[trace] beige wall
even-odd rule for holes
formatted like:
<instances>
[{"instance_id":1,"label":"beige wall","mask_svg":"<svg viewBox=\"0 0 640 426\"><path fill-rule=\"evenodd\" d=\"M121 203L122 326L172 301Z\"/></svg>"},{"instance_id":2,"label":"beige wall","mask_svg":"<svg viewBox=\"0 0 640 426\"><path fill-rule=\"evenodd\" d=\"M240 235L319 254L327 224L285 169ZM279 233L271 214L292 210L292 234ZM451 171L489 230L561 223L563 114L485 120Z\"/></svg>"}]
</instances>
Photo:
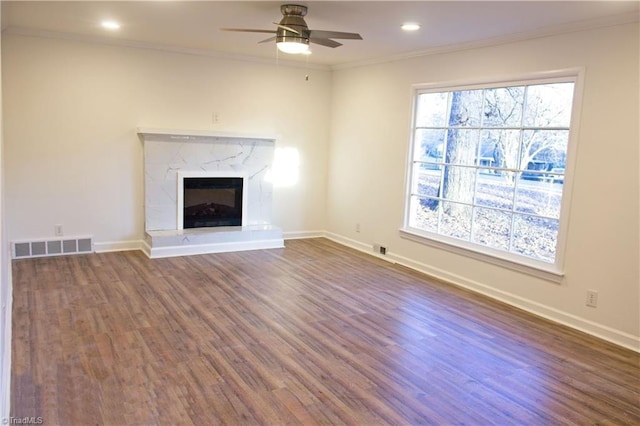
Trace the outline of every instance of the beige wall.
<instances>
[{"instance_id":1,"label":"beige wall","mask_svg":"<svg viewBox=\"0 0 640 426\"><path fill-rule=\"evenodd\" d=\"M638 182L639 110L638 25L629 25L554 36L498 46L448 53L337 71L333 74L332 122L329 164L328 210L328 230L341 240L356 247L369 248L374 241L388 246L391 258L554 319L639 349L640 323L639 301ZM398 230L403 224L404 185L411 110L411 88L413 84L480 79L527 74L583 66L585 73L582 112L579 134L565 261L566 278L560 285L400 238ZM599 304L596 309L585 306L587 288L599 291ZM356 232L356 223L360 223L361 233Z\"/></svg>"},{"instance_id":2,"label":"beige wall","mask_svg":"<svg viewBox=\"0 0 640 426\"><path fill-rule=\"evenodd\" d=\"M273 64L258 63L64 40L5 35L3 39L3 78L5 105L6 196L8 204L8 235L11 240L54 237L54 224L63 224L65 235L94 235L97 244L140 240L143 236L143 147L135 132L136 126L183 129L194 129L279 136L276 146L298 150L301 165L296 185L274 188L273 222L288 233L324 229L330 84L330 71L290 67ZM213 124L213 112L218 114L219 123Z\"/></svg>"}]
</instances>

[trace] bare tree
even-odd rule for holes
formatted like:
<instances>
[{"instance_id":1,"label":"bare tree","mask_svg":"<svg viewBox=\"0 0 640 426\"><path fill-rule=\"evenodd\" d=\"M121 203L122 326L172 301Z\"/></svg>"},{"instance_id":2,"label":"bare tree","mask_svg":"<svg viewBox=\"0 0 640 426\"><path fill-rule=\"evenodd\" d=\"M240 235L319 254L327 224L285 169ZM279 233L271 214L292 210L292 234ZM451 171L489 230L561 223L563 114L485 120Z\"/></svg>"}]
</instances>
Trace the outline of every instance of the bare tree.
<instances>
[{"instance_id":1,"label":"bare tree","mask_svg":"<svg viewBox=\"0 0 640 426\"><path fill-rule=\"evenodd\" d=\"M544 99L537 93L528 90L525 109L524 87L507 87L499 91L495 90L488 90L485 94L485 120L490 122L497 128L521 125L525 111L527 115L524 119L533 129L518 133L519 141L509 138L509 133L504 131L496 131L491 134L495 141L494 159L496 159L496 167L514 170L526 170L529 164L533 162L542 155L549 164L562 161L565 148L566 138L562 137L562 131L542 131L534 127L547 127L559 121L563 121L568 112L563 106L550 103L548 99ZM505 171L501 173L507 181L512 182L520 176L521 172Z\"/></svg>"},{"instance_id":2,"label":"bare tree","mask_svg":"<svg viewBox=\"0 0 640 426\"><path fill-rule=\"evenodd\" d=\"M449 129L447 135L445 157L445 162L452 165L446 166L444 170L443 189L442 194L444 199L454 200L469 204L473 203L474 190L473 185L475 173L475 169L463 166L474 164L478 140L473 133L459 127L469 126L471 122L469 107L473 102L472 91L456 91L452 93L451 107L449 117ZM445 203L443 212L464 221L470 220L470 210L464 204L450 203Z\"/></svg>"},{"instance_id":3,"label":"bare tree","mask_svg":"<svg viewBox=\"0 0 640 426\"><path fill-rule=\"evenodd\" d=\"M453 91L451 95L445 143L444 167L442 185L438 189L438 198L442 197L443 201L431 199L424 205L434 210L442 206L444 213L463 222L470 219L471 210L464 204L473 205L476 158L478 154L478 144L480 139L485 143L493 143L493 152L494 166L503 170L499 173L511 182L518 178L522 170L526 170L529 163L541 158L550 165L563 160L567 133L563 130L541 130L557 122L559 117L566 114L562 107L553 104L539 94L527 94L523 86L481 90ZM480 117L482 111L484 123L481 137L479 139ZM523 123L528 120L530 129L522 130Z\"/></svg>"}]
</instances>

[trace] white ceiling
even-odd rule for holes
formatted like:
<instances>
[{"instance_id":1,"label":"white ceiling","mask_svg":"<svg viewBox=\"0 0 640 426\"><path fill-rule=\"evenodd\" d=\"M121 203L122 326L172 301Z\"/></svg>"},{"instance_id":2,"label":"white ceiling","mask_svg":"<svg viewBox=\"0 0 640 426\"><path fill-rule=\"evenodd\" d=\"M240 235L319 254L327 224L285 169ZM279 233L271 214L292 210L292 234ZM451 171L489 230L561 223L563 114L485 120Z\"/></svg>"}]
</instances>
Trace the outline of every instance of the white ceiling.
<instances>
[{"instance_id":1,"label":"white ceiling","mask_svg":"<svg viewBox=\"0 0 640 426\"><path fill-rule=\"evenodd\" d=\"M487 44L583 28L638 20L640 3L636 1L450 1L292 1L288 3L308 5L309 11L305 19L310 29L359 32L364 41L343 40L343 46L333 49L312 44L312 54L308 56L279 54L279 60L290 60L323 66L339 67L467 46ZM239 55L276 60L275 43L257 44L269 34L236 33L218 31L222 27L274 29L272 22L281 20L279 6L287 1L77 1L68 2L47 1L2 1L2 29L9 33L49 35L180 50L195 51L207 54ZM107 31L99 26L103 19L117 20L122 26L118 31ZM422 27L418 32L408 33L402 31L399 26L406 21L418 22Z\"/></svg>"}]
</instances>

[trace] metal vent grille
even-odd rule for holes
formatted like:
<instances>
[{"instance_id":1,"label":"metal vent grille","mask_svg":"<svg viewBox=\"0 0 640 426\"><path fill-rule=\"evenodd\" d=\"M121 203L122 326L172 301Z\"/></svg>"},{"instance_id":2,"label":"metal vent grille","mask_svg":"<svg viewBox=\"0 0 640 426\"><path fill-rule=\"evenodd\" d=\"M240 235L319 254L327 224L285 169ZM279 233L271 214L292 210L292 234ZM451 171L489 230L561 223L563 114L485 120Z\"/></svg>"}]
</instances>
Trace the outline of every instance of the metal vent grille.
<instances>
[{"instance_id":1,"label":"metal vent grille","mask_svg":"<svg viewBox=\"0 0 640 426\"><path fill-rule=\"evenodd\" d=\"M65 255L88 253L93 253L93 244L92 237L68 237L60 239L50 240L41 239L33 241L15 242L11 243L12 249L12 255L13 259L24 258L43 257Z\"/></svg>"}]
</instances>

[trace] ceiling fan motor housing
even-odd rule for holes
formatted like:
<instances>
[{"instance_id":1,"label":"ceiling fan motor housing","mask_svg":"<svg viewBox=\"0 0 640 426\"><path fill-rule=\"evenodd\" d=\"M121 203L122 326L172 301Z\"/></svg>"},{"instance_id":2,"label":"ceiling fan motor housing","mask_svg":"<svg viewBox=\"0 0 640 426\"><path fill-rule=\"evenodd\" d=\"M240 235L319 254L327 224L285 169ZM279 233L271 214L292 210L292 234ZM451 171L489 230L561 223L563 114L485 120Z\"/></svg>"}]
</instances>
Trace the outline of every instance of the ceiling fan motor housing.
<instances>
[{"instance_id":1,"label":"ceiling fan motor housing","mask_svg":"<svg viewBox=\"0 0 640 426\"><path fill-rule=\"evenodd\" d=\"M276 37L276 42L291 42L308 44L310 32L306 23L303 18L307 13L307 7L305 6L292 4L283 4L280 9L283 16L279 24L281 27L278 27ZM288 27L299 32L299 34L288 30L282 27Z\"/></svg>"}]
</instances>

